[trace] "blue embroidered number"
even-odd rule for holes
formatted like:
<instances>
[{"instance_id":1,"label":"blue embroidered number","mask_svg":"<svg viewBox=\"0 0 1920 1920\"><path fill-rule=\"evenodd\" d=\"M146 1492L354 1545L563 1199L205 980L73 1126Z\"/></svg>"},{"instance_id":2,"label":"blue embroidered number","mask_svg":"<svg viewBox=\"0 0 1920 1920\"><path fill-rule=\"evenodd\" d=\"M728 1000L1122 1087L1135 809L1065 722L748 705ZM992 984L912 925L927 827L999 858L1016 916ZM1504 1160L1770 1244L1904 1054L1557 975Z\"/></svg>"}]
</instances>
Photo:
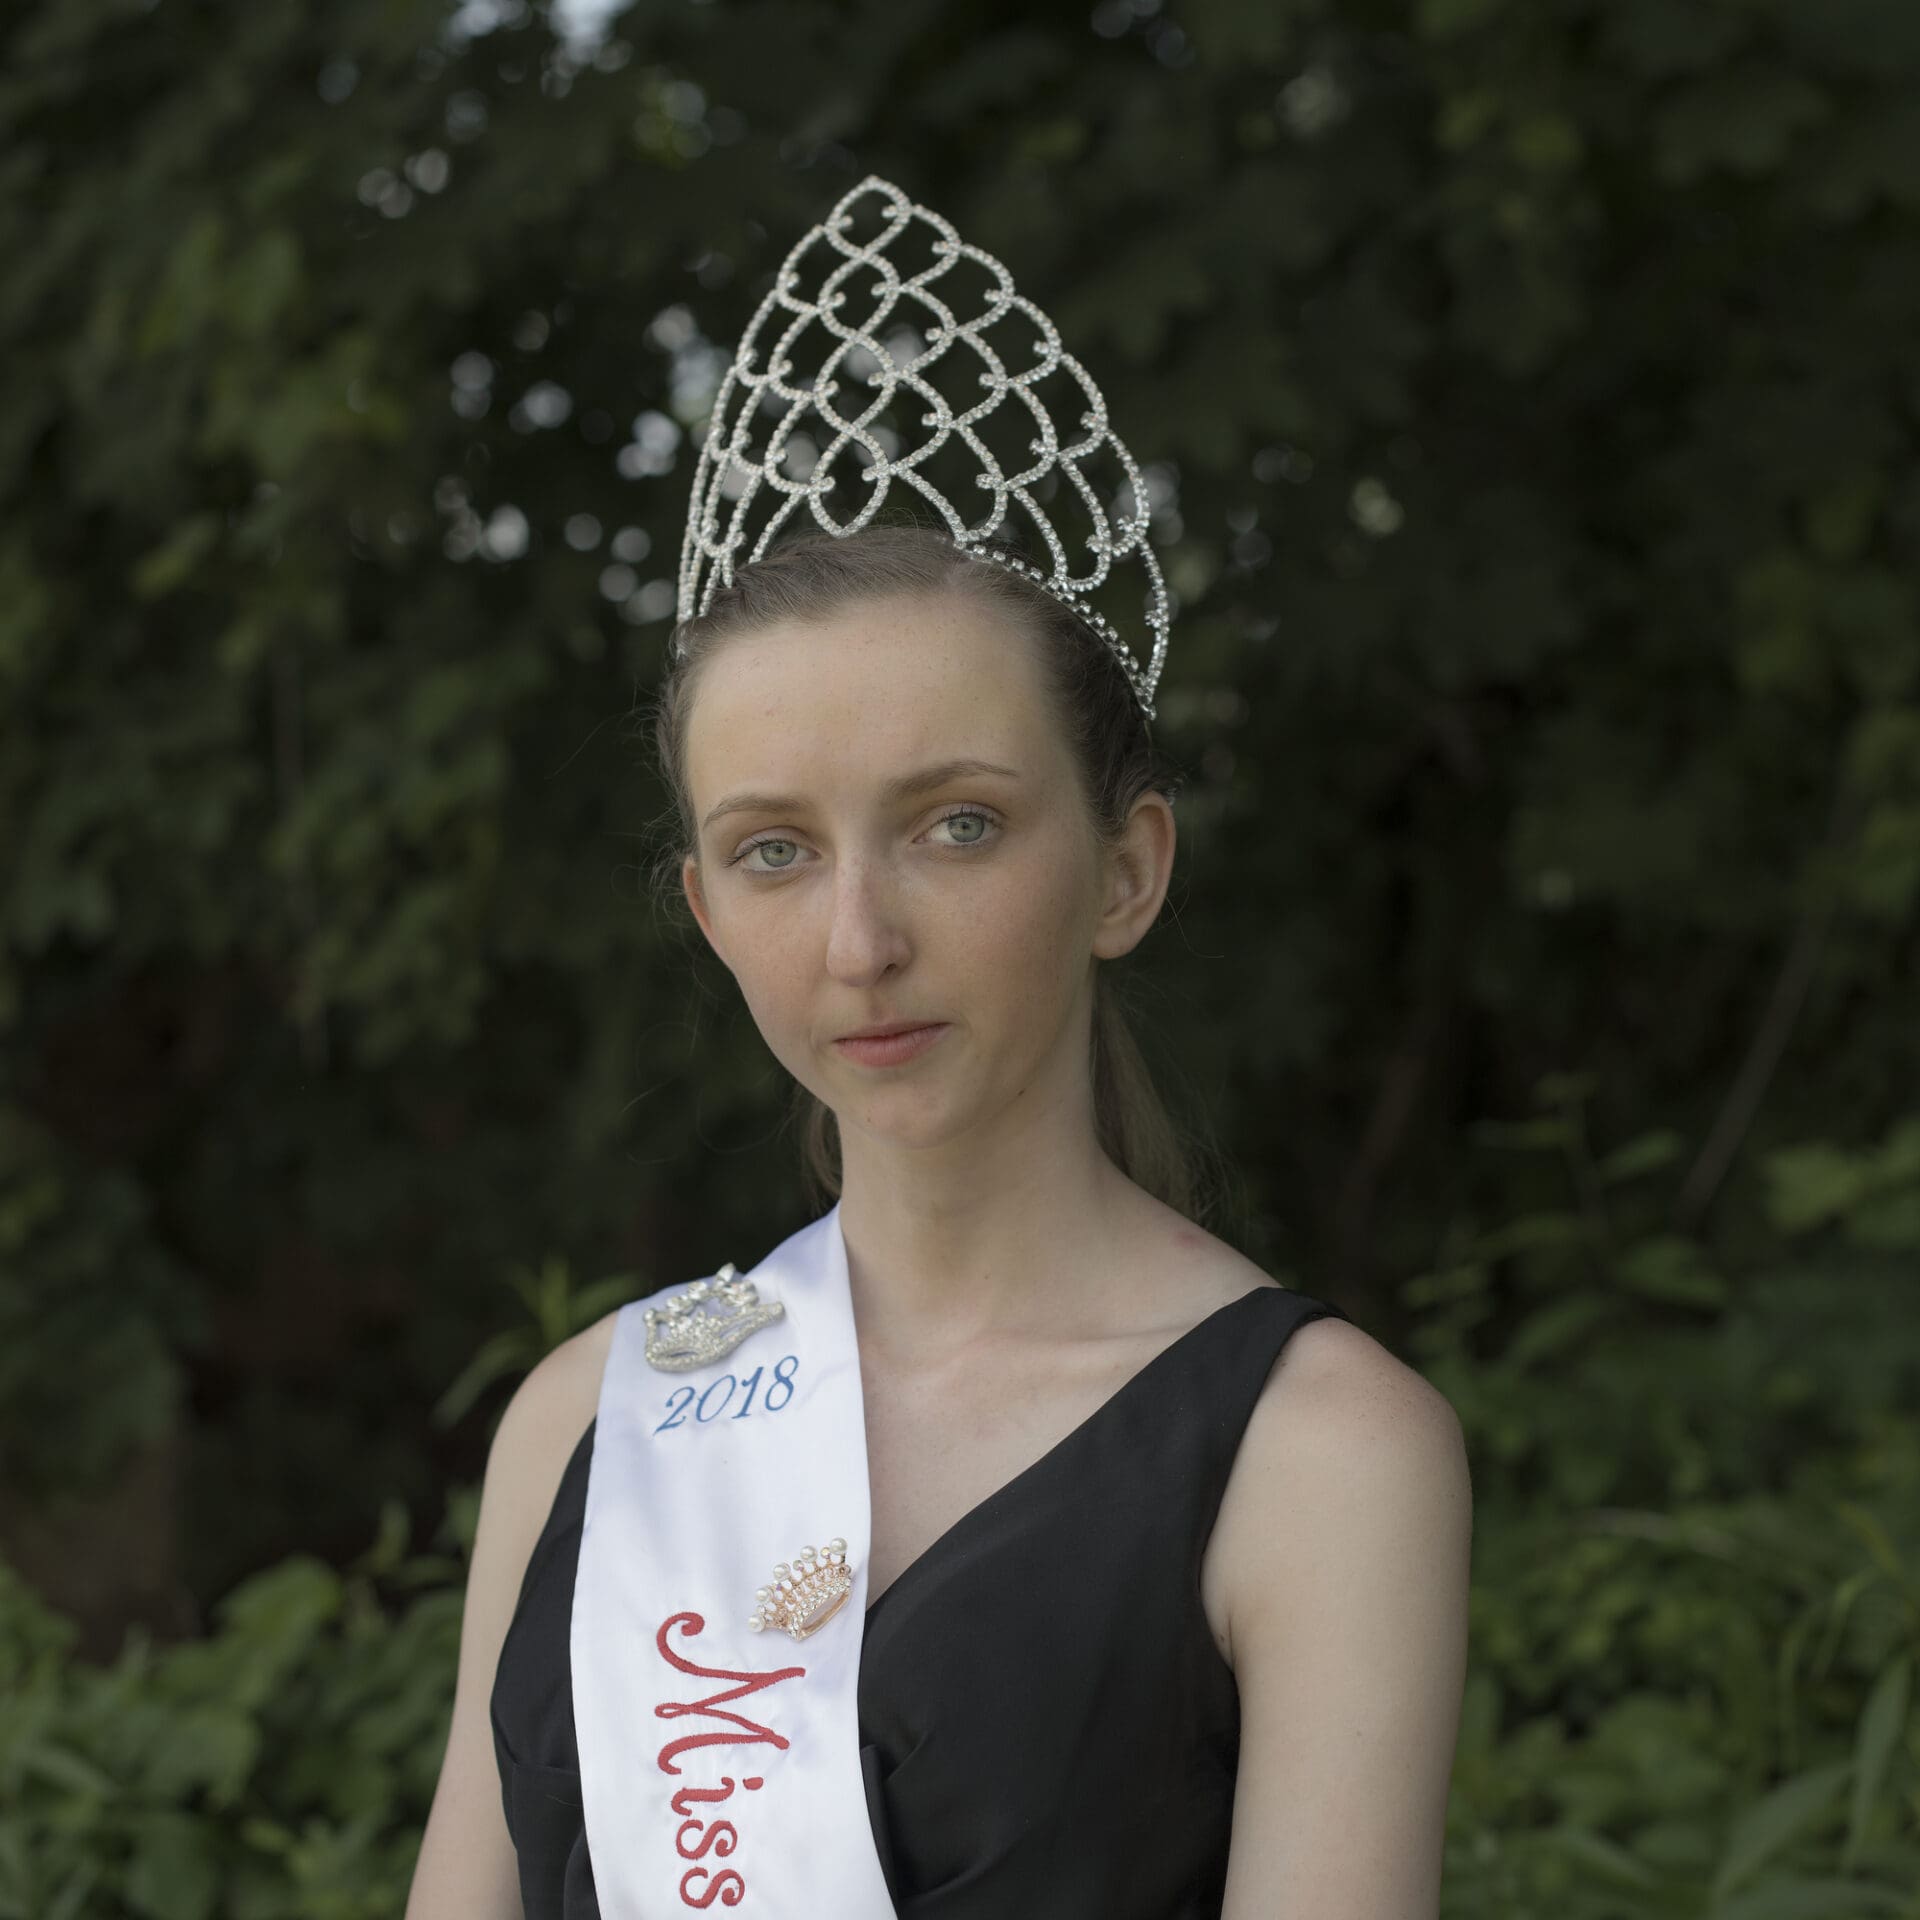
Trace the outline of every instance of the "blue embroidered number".
<instances>
[{"instance_id":1,"label":"blue embroidered number","mask_svg":"<svg viewBox=\"0 0 1920 1920\"><path fill-rule=\"evenodd\" d=\"M685 1424L687 1408L694 1405L696 1421L704 1425L724 1414L737 1386L745 1385L746 1392L742 1404L732 1417L744 1418L751 1412L754 1392L765 1369L757 1366L743 1382L730 1372L709 1383L695 1401L696 1389L690 1384L669 1395L669 1416L651 1431L658 1433ZM786 1388L783 1398L776 1404L771 1398L771 1387L761 1403L763 1411L778 1411L790 1402L795 1383L794 1374L798 1361L797 1354L787 1354L772 1369L774 1385ZM724 1391L716 1408L709 1409L709 1397L724 1386Z\"/></svg>"},{"instance_id":2,"label":"blue embroidered number","mask_svg":"<svg viewBox=\"0 0 1920 1920\"><path fill-rule=\"evenodd\" d=\"M774 1384L786 1388L785 1397L778 1403L780 1408L786 1406L791 1399L794 1387L792 1372L782 1373L781 1368L797 1368L797 1355L789 1354L774 1366ZM778 1410L771 1398L771 1386L763 1403L769 1411Z\"/></svg>"}]
</instances>

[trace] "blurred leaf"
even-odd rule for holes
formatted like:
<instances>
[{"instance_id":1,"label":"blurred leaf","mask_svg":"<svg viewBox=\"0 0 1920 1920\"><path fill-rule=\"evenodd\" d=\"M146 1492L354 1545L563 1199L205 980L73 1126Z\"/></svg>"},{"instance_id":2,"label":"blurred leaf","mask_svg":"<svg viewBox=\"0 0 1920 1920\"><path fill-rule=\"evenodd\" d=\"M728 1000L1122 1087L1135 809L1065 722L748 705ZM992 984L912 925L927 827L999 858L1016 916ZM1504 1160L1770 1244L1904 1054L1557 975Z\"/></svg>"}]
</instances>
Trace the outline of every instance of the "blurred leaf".
<instances>
[{"instance_id":1,"label":"blurred leaf","mask_svg":"<svg viewBox=\"0 0 1920 1920\"><path fill-rule=\"evenodd\" d=\"M1846 1840L1841 1857L1842 1870L1853 1872L1867 1838L1868 1822L1885 1785L1895 1745L1907 1727L1912 1692L1913 1660L1904 1654L1892 1662L1878 1678L1861 1716L1855 1740L1852 1786Z\"/></svg>"},{"instance_id":2,"label":"blurred leaf","mask_svg":"<svg viewBox=\"0 0 1920 1920\"><path fill-rule=\"evenodd\" d=\"M1617 1258L1616 1271L1620 1284L1633 1294L1669 1304L1701 1308L1725 1308L1735 1296L1726 1279L1708 1265L1703 1250L1696 1242L1674 1235L1653 1237L1628 1249Z\"/></svg>"},{"instance_id":3,"label":"blurred leaf","mask_svg":"<svg viewBox=\"0 0 1920 1920\"><path fill-rule=\"evenodd\" d=\"M1850 1762L1821 1766L1780 1784L1734 1822L1713 1879L1712 1894L1716 1914L1724 1913L1724 1901L1743 1887L1773 1857L1796 1840L1829 1810L1852 1771Z\"/></svg>"}]
</instances>

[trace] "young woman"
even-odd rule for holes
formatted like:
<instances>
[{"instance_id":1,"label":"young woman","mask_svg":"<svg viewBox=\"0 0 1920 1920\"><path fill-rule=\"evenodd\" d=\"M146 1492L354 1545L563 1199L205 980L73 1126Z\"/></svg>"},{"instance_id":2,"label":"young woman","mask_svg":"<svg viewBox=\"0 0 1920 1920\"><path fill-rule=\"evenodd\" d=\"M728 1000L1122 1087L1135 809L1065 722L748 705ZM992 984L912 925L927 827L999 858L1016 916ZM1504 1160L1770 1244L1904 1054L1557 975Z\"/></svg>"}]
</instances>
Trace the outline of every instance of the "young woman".
<instances>
[{"instance_id":1,"label":"young woman","mask_svg":"<svg viewBox=\"0 0 1920 1920\"><path fill-rule=\"evenodd\" d=\"M868 524L776 544L683 607L655 730L682 831L677 875L701 932L731 973L767 1045L810 1100L809 1161L835 1205L754 1271L784 1278L791 1317L685 1379L730 1383L789 1343L814 1366L816 1421L731 1420L705 1456L656 1419L636 1303L565 1343L515 1393L495 1438L482 1497L449 1748L407 1916L646 1920L679 1910L1087 1920L1406 1920L1437 1913L1446 1802L1464 1678L1471 1497L1459 1424L1442 1396L1324 1301L1282 1287L1188 1218L1180 1153L1102 974L1154 925L1174 864L1173 790L1146 727L1152 687L1038 570L986 563L937 528ZM738 1568L760 1473L815 1512L851 1512L854 1524L739 1602L756 1634L819 1569L836 1593L807 1631L762 1647L712 1599L667 1615L682 1554ZM828 1711L788 1740L768 1700L812 1687ZM671 1666L678 1693L640 1693Z\"/></svg>"}]
</instances>

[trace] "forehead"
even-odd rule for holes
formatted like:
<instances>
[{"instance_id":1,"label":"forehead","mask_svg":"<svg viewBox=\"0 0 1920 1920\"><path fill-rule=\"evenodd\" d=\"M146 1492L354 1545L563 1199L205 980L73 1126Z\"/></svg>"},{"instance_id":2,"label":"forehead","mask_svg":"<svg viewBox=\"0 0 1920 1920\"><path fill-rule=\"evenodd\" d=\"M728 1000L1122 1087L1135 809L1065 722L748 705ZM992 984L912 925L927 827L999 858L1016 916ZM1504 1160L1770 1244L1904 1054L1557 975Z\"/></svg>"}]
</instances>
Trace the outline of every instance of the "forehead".
<instances>
[{"instance_id":1,"label":"forehead","mask_svg":"<svg viewBox=\"0 0 1920 1920\"><path fill-rule=\"evenodd\" d=\"M687 729L687 774L699 804L738 781L815 790L833 781L878 779L925 760L968 753L1037 769L1047 741L1030 641L1006 621L957 597L886 596L855 602L817 621L786 623L729 638L702 669Z\"/></svg>"}]
</instances>

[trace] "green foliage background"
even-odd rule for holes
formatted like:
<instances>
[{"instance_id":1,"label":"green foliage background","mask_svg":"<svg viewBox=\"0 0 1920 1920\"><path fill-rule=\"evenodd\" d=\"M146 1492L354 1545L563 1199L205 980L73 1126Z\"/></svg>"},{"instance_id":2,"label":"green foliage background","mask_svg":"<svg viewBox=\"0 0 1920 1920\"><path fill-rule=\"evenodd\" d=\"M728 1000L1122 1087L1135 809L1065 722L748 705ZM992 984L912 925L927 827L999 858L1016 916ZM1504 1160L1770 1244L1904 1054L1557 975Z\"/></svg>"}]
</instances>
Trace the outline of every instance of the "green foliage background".
<instances>
[{"instance_id":1,"label":"green foliage background","mask_svg":"<svg viewBox=\"0 0 1920 1920\"><path fill-rule=\"evenodd\" d=\"M1102 385L1123 438L1157 469L1177 617L1158 729L1193 769L1169 914L1124 970L1170 1097L1220 1134L1238 1185L1223 1229L1274 1274L1340 1303L1447 1392L1469 1435L1476 1489L1474 1662L1449 1817L1449 1915L1920 1916L1920 618L1920 14L1903 0L950 0L638 0L593 40L518 2L29 0L0 34L0 1530L23 1567L0 1584L0 1916L398 1915L443 1743L478 1463L507 1380L614 1301L768 1247L803 1216L785 1082L716 968L638 884L661 796L624 721L659 665L698 426L724 358L788 245L867 170L895 179L1009 264ZM98 1516L151 1483L158 1541L133 1618L48 1601L75 1557L125 1552Z\"/></svg>"}]
</instances>

